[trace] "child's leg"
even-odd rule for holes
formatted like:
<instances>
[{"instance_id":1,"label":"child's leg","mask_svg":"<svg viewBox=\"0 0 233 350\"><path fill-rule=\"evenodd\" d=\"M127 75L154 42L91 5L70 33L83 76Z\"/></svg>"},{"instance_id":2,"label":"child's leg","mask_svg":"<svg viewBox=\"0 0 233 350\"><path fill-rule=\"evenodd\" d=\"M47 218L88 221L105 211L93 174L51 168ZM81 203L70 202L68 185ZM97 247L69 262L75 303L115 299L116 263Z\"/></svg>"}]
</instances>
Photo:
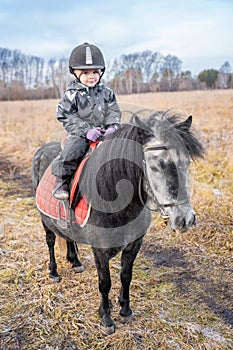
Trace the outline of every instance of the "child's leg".
<instances>
[{"instance_id":1,"label":"child's leg","mask_svg":"<svg viewBox=\"0 0 233 350\"><path fill-rule=\"evenodd\" d=\"M54 196L59 199L68 199L69 195L69 183L78 165L82 159L84 155L88 149L88 144L87 139L68 134L67 141L63 149L60 154L52 163L52 172L57 178L53 193Z\"/></svg>"}]
</instances>

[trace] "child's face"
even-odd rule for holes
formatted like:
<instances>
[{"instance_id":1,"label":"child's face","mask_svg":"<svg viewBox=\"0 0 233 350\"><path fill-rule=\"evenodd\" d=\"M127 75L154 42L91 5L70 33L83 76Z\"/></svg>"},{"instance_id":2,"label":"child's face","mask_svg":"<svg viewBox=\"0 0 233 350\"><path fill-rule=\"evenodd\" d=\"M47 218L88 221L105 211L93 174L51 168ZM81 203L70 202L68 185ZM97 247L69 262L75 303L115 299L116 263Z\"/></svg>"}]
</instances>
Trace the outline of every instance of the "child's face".
<instances>
[{"instance_id":1,"label":"child's face","mask_svg":"<svg viewBox=\"0 0 233 350\"><path fill-rule=\"evenodd\" d=\"M79 79L82 84L87 86L89 87L93 87L99 82L100 76L100 70L98 69L92 70L94 69L89 69L85 70L82 70L82 72L80 76L79 74ZM80 70L78 72L80 75ZM76 72L75 70L74 73Z\"/></svg>"}]
</instances>

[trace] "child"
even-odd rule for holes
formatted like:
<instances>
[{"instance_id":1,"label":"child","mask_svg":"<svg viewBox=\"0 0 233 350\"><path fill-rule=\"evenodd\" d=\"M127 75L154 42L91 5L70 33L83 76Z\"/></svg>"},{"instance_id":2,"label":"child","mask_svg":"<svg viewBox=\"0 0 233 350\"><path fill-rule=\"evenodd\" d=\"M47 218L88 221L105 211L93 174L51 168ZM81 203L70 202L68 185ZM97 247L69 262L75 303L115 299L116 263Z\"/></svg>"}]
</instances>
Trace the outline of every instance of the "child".
<instances>
[{"instance_id":1,"label":"child","mask_svg":"<svg viewBox=\"0 0 233 350\"><path fill-rule=\"evenodd\" d=\"M67 132L67 140L65 145L58 158L55 159L52 164L52 172L56 177L56 181L53 192L54 197L61 200L67 200L69 197L69 182L83 156L88 149L90 141L96 141L104 129L104 137L114 132L119 126L121 114L114 92L100 83L105 70L105 63L103 55L100 49L92 44L85 43L74 48L70 55L69 64L70 73L75 76L75 80L70 82L64 95L57 108L57 119L62 122L64 127Z\"/></svg>"}]
</instances>

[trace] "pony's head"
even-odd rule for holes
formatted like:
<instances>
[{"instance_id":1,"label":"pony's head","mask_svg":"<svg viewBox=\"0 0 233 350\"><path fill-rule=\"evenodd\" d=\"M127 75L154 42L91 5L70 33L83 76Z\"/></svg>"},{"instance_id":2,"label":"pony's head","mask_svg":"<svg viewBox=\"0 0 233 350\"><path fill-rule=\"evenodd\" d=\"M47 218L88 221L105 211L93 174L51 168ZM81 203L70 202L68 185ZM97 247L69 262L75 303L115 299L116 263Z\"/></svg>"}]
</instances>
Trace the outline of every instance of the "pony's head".
<instances>
[{"instance_id":1,"label":"pony's head","mask_svg":"<svg viewBox=\"0 0 233 350\"><path fill-rule=\"evenodd\" d=\"M203 149L200 143L191 131L192 117L187 118L184 122L180 122L177 116L170 113L156 112L147 119L143 121L135 115L132 122L143 128L149 132L151 136L144 146L144 188L150 198L157 206L160 211L161 215L170 228L175 231L184 232L188 230L188 228L196 223L195 213L190 204L190 189L188 171L191 159L202 156Z\"/></svg>"}]
</instances>

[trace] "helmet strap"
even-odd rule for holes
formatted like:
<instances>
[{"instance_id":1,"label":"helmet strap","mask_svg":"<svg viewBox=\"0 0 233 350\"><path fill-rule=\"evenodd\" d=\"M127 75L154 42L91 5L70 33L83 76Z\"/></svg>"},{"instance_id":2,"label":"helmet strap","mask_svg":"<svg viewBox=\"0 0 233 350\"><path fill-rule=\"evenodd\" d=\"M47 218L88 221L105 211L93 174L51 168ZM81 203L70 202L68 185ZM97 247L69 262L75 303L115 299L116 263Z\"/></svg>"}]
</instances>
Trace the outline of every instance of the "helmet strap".
<instances>
[{"instance_id":1,"label":"helmet strap","mask_svg":"<svg viewBox=\"0 0 233 350\"><path fill-rule=\"evenodd\" d=\"M70 73L74 75L76 79L80 82L80 80L78 76L74 73L74 69L71 67L69 67ZM104 74L105 70L105 67L102 69L101 70L99 81L98 83L100 83L101 79Z\"/></svg>"}]
</instances>

